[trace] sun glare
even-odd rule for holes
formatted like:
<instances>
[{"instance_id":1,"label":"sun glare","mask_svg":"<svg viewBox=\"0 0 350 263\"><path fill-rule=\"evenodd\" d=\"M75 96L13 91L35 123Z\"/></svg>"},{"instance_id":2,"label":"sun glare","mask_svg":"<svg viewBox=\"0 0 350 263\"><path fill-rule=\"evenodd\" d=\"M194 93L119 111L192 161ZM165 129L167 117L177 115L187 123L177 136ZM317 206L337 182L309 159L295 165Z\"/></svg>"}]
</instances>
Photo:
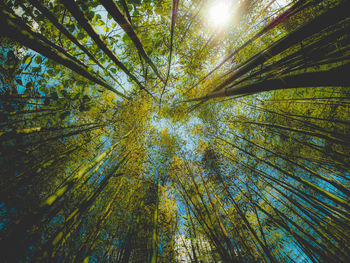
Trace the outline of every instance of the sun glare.
<instances>
[{"instance_id":1,"label":"sun glare","mask_svg":"<svg viewBox=\"0 0 350 263\"><path fill-rule=\"evenodd\" d=\"M209 14L209 22L215 27L221 27L225 26L228 21L229 17L229 5L226 3L222 1L217 1L210 7Z\"/></svg>"}]
</instances>

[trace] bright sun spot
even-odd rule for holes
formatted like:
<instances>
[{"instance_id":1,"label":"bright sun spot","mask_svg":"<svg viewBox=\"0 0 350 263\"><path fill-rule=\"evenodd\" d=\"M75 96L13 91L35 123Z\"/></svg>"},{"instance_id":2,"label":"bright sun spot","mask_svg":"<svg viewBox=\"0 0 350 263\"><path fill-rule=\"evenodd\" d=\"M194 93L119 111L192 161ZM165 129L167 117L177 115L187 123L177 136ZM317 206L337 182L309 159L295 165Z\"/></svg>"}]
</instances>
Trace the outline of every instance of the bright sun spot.
<instances>
[{"instance_id":1,"label":"bright sun spot","mask_svg":"<svg viewBox=\"0 0 350 263\"><path fill-rule=\"evenodd\" d=\"M228 22L229 16L229 5L226 3L222 1L216 1L213 6L212 5L209 11L209 22L215 27L223 27Z\"/></svg>"}]
</instances>

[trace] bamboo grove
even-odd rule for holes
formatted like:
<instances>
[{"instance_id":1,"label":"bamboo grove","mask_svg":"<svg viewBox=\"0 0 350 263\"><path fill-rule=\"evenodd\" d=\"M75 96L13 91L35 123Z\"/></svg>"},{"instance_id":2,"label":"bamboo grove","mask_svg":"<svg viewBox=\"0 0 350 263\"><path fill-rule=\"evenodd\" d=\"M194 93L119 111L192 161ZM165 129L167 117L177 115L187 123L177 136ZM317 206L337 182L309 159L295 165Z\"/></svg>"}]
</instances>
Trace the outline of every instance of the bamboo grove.
<instances>
[{"instance_id":1,"label":"bamboo grove","mask_svg":"<svg viewBox=\"0 0 350 263\"><path fill-rule=\"evenodd\" d=\"M196 0L0 0L0 190L0 257L2 262L196 262L349 262L350 255L350 0L223 0L230 18L223 27L209 15L213 5L221 1Z\"/></svg>"}]
</instances>

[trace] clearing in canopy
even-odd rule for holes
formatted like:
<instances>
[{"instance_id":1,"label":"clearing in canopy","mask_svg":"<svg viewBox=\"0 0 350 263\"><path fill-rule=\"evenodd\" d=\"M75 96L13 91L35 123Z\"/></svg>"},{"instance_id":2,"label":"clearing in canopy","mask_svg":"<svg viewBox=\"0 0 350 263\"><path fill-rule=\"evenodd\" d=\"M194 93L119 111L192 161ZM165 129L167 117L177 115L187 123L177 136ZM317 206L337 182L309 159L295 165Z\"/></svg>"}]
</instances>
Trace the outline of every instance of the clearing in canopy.
<instances>
[{"instance_id":1,"label":"clearing in canopy","mask_svg":"<svg viewBox=\"0 0 350 263\"><path fill-rule=\"evenodd\" d=\"M26 262L211 263L328 263L349 262L350 256L350 0L0 0L0 261L6 263Z\"/></svg>"}]
</instances>

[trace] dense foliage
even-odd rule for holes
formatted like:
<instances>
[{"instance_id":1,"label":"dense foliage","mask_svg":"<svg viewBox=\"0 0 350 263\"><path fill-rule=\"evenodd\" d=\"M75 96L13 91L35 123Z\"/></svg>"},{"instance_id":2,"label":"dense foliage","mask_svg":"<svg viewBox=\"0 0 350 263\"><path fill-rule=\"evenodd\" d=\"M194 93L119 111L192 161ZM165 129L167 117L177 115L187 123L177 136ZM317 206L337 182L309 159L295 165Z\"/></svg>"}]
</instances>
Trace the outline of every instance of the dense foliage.
<instances>
[{"instance_id":1,"label":"dense foliage","mask_svg":"<svg viewBox=\"0 0 350 263\"><path fill-rule=\"evenodd\" d=\"M350 1L346 0L171 0L0 0L0 238L1 262L333 262L348 262L350 255L350 14ZM219 1L227 8L214 17L211 11ZM222 20L225 11L229 15L226 22Z\"/></svg>"}]
</instances>

